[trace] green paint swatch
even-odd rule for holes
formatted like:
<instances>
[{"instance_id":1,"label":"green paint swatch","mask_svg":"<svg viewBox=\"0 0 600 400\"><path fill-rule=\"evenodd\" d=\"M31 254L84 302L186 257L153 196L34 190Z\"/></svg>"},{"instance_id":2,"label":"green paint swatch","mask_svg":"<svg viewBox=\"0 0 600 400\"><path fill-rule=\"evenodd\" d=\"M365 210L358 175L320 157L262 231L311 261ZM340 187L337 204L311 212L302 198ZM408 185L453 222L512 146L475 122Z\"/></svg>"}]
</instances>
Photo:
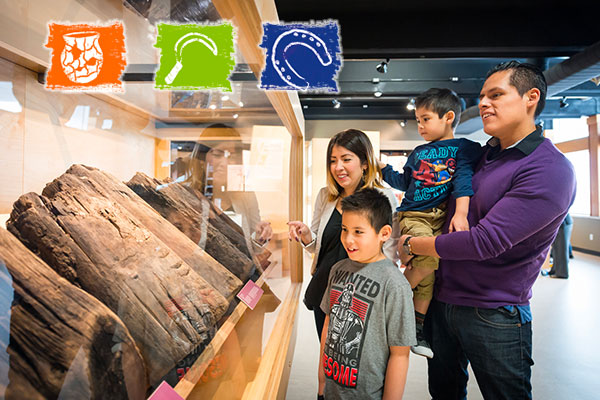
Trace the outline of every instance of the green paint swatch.
<instances>
[{"instance_id":1,"label":"green paint swatch","mask_svg":"<svg viewBox=\"0 0 600 400\"><path fill-rule=\"evenodd\" d=\"M233 26L229 23L224 23L217 25L200 25L196 24L174 25L161 23L157 25L158 31L157 43L153 46L161 49L160 66L155 76L155 88L160 89L194 90L218 89L224 92L231 92L231 84L228 78L233 70L235 64L234 53L234 33Z\"/></svg>"}]
</instances>

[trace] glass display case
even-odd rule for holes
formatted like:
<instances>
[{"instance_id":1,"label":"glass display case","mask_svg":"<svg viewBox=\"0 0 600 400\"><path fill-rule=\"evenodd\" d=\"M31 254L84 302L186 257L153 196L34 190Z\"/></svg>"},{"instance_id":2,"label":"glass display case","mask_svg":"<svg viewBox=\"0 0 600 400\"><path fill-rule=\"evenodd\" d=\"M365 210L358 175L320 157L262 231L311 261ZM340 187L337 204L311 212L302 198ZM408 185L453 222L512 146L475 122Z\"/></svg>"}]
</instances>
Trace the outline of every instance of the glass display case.
<instances>
[{"instance_id":1,"label":"glass display case","mask_svg":"<svg viewBox=\"0 0 600 400\"><path fill-rule=\"evenodd\" d=\"M295 336L295 322L302 276L301 248L288 244L286 222L302 218L302 147L303 119L296 93L265 92L256 88L264 56L258 46L262 21L277 19L274 2L151 0L59 0L51 2L30 0L21 2L4 2L0 26L0 273L2 285L0 289L0 397L10 399L79 398L147 399L165 381L184 399L276 398L284 395ZM104 23L116 20L124 22L127 60L122 93L47 91L44 81L51 54L45 46L49 22ZM155 47L157 22L196 23L217 22L226 17L237 31L236 66L231 76L232 92L155 90L153 76L160 58ZM239 292L258 301L250 307L238 297Z\"/></svg>"}]
</instances>

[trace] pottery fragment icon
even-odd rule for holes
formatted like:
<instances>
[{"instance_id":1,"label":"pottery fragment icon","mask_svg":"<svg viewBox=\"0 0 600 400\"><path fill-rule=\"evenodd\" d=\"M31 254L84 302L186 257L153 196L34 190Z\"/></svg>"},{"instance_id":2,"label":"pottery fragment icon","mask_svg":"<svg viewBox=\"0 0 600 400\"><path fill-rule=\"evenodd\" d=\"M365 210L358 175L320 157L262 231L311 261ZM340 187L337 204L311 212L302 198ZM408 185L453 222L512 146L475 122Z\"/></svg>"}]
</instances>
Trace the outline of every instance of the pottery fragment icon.
<instances>
[{"instance_id":1,"label":"pottery fragment icon","mask_svg":"<svg viewBox=\"0 0 600 400\"><path fill-rule=\"evenodd\" d=\"M91 31L92 32L76 32L63 35L65 46L61 55L61 64L66 75L71 81L78 83L87 83L93 81L98 75L102 67L103 59L103 53L99 44L99 33Z\"/></svg>"},{"instance_id":2,"label":"pottery fragment icon","mask_svg":"<svg viewBox=\"0 0 600 400\"><path fill-rule=\"evenodd\" d=\"M50 67L46 76L46 88L51 90L123 92L123 84L120 79L126 66L126 54L124 28L122 21L109 21L106 25L89 24L49 23L46 47L51 49Z\"/></svg>"}]
</instances>

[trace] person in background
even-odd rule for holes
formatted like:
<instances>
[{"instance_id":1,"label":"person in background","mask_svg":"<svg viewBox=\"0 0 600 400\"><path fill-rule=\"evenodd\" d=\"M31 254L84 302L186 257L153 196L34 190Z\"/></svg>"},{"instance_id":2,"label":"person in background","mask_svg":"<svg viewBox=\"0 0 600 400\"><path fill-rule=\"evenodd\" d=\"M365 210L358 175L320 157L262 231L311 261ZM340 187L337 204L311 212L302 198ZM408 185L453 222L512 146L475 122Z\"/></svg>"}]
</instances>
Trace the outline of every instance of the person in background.
<instances>
[{"instance_id":1,"label":"person in background","mask_svg":"<svg viewBox=\"0 0 600 400\"><path fill-rule=\"evenodd\" d=\"M364 132L353 128L337 133L330 141L327 150L327 186L319 191L314 207L311 226L309 227L301 221L289 221L289 239L297 241L309 252L315 254L311 269L312 277L305 294L304 301L309 310L313 310L318 337L321 338L325 315L320 308L321 301L327 285L331 267L339 261L348 257L347 253L340 240L341 228L341 203L342 199L363 188L376 188L386 195L394 210L399 205L391 189L382 187L380 173L370 140ZM396 247L397 239L392 238L384 244L384 253L393 260L398 260Z\"/></svg>"},{"instance_id":2,"label":"person in background","mask_svg":"<svg viewBox=\"0 0 600 400\"><path fill-rule=\"evenodd\" d=\"M441 258L436 278L434 297L425 322L425 329L431 333L431 344L435 357L428 360L429 389L432 399L466 399L468 375L467 366L471 364L484 399L532 399L531 375L532 357L532 316L530 306L533 286L552 242L574 199L576 186L573 166L566 158L543 134L541 126L536 126L535 121L544 108L547 86L543 73L535 66L512 61L497 66L490 70L480 92L479 110L485 132L491 136L473 176L472 182L474 193L470 201L468 219L470 230L443 234L436 237L401 237L401 258L405 266L413 255L427 255ZM455 203L451 198L447 213L454 213Z\"/></svg>"},{"instance_id":3,"label":"person in background","mask_svg":"<svg viewBox=\"0 0 600 400\"><path fill-rule=\"evenodd\" d=\"M462 138L454 138L454 130L458 124L461 113L461 103L459 97L452 90L432 88L417 97L415 101L416 108L415 113L419 133L428 143L417 147L409 156L402 173L396 171L389 165L379 162L384 180L392 187L405 192L397 217L399 221L400 233L415 236L432 236L439 235L446 220L446 203L451 193L456 200L456 208L454 214L450 214L449 231L463 231L469 229L467 218L470 197L473 193L471 182L473 171L481 156L481 147L478 143ZM415 353L431 359L434 355L423 333L424 319L433 295L435 277L434 273L438 268L438 258L426 256L416 256L411 263L412 268L405 270L405 275L413 288L416 325L417 344L410 349Z\"/></svg>"},{"instance_id":4,"label":"person in background","mask_svg":"<svg viewBox=\"0 0 600 400\"><path fill-rule=\"evenodd\" d=\"M366 188L342 199L342 227L341 242L349 257L338 262L332 267L328 285L320 307L326 315L321 341L320 361L318 366L319 386L319 395L329 399L401 399L404 391L409 361L409 346L416 342L411 289L406 279L396 265L383 254L382 246L392 235L392 209L386 196L376 189Z\"/></svg>"},{"instance_id":5,"label":"person in background","mask_svg":"<svg viewBox=\"0 0 600 400\"><path fill-rule=\"evenodd\" d=\"M560 226L558 233L551 247L552 267L548 270L542 270L541 272L543 276L548 276L553 278L568 279L569 273L569 260L572 256L570 243L571 235L573 228L573 221L571 216L568 213Z\"/></svg>"},{"instance_id":6,"label":"person in background","mask_svg":"<svg viewBox=\"0 0 600 400\"><path fill-rule=\"evenodd\" d=\"M273 232L270 222L261 220L258 202L255 193L251 191L232 190L228 188L228 171L230 166L243 164L242 155L243 147L242 138L237 130L224 124L212 124L202 131L189 159L184 183L201 192L223 211L232 211L242 217L242 228L250 249L262 247L271 239Z\"/></svg>"}]
</instances>

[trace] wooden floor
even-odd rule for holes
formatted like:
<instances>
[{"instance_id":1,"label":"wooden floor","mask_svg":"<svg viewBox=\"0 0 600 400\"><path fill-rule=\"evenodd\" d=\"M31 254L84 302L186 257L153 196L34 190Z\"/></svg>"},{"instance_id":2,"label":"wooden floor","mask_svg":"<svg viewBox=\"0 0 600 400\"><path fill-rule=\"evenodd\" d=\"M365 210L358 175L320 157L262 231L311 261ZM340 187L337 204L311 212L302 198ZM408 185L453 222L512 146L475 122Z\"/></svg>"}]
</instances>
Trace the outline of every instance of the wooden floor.
<instances>
[{"instance_id":1,"label":"wooden floor","mask_svg":"<svg viewBox=\"0 0 600 400\"><path fill-rule=\"evenodd\" d=\"M533 322L533 356L535 363L532 371L533 399L555 400L572 399L583 400L600 399L600 257L575 252L575 258L571 260L569 280L539 277L534 286L532 302ZM312 313L301 304L299 308L298 334L287 395L288 400L316 399L317 386L316 372L319 346ZM404 399L430 399L427 389L427 370L425 358L411 354L410 365ZM483 399L472 374L468 388L468 399ZM305 276L305 285L309 280Z\"/></svg>"}]
</instances>

